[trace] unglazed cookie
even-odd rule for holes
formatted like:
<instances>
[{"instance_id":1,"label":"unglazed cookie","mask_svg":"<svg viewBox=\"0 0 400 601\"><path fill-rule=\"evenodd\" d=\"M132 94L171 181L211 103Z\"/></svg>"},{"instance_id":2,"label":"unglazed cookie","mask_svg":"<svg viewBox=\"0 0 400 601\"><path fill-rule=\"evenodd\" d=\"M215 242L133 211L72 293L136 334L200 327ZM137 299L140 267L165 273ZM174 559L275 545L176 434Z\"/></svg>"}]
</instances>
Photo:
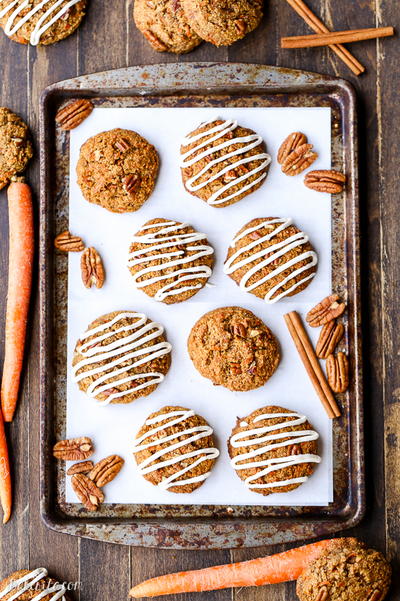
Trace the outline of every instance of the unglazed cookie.
<instances>
[{"instance_id":1,"label":"unglazed cookie","mask_svg":"<svg viewBox=\"0 0 400 601\"><path fill-rule=\"evenodd\" d=\"M20 570L15 572L0 582L0 598L4 601L55 601L59 600L64 601L69 601L70 597L67 594L67 589L65 585L48 576L48 572L44 567L32 570Z\"/></svg>"},{"instance_id":2,"label":"unglazed cookie","mask_svg":"<svg viewBox=\"0 0 400 601\"><path fill-rule=\"evenodd\" d=\"M180 54L188 52L192 50L202 42L201 38L193 31L188 22L184 13L180 0L135 0L134 5L134 19L137 27L156 51L162 52L166 51Z\"/></svg>"},{"instance_id":3,"label":"unglazed cookie","mask_svg":"<svg viewBox=\"0 0 400 601\"><path fill-rule=\"evenodd\" d=\"M72 362L74 380L87 395L105 405L111 403L129 403L141 397L151 394L163 380L169 369L171 346L165 339L163 326L148 319L146 315L130 311L117 311L105 315L93 321L76 345Z\"/></svg>"},{"instance_id":4,"label":"unglazed cookie","mask_svg":"<svg viewBox=\"0 0 400 601\"><path fill-rule=\"evenodd\" d=\"M153 191L159 167L159 159L156 149L140 135L133 131L122 129L112 129L98 134L87 140L81 147L79 160L77 166L78 183L85 199L92 203L97 204L113 212L119 213L136 211L143 205Z\"/></svg>"},{"instance_id":5,"label":"unglazed cookie","mask_svg":"<svg viewBox=\"0 0 400 601\"><path fill-rule=\"evenodd\" d=\"M262 8L263 4L262 0L181 0L187 19L191 26L201 38L217 46L229 45L242 38L248 33L254 30L259 24L263 15Z\"/></svg>"},{"instance_id":6,"label":"unglazed cookie","mask_svg":"<svg viewBox=\"0 0 400 601\"><path fill-rule=\"evenodd\" d=\"M265 384L275 371L280 361L280 354L277 340L266 325L250 311L239 307L225 307L213 310L202 316L192 328L188 341L188 349L190 357L199 373L209 379L216 385L221 385L233 391L247 391L255 389Z\"/></svg>"},{"instance_id":7,"label":"unglazed cookie","mask_svg":"<svg viewBox=\"0 0 400 601\"><path fill-rule=\"evenodd\" d=\"M296 227L290 218L267 217L254 219L245 225L236 235L228 251L224 267L224 271L239 285L242 290L250 292L269 303L273 303L287 296L292 296L304 290L315 276L318 259L307 235Z\"/></svg>"},{"instance_id":8,"label":"unglazed cookie","mask_svg":"<svg viewBox=\"0 0 400 601\"><path fill-rule=\"evenodd\" d=\"M305 416L299 414L278 406L267 406L253 412L245 418L239 418L228 442L228 448L232 466L241 479L250 490L265 495L288 492L295 489L307 480L314 470L316 464L320 463L320 458L317 454L318 450L317 441L319 435L312 427Z\"/></svg>"},{"instance_id":9,"label":"unglazed cookie","mask_svg":"<svg viewBox=\"0 0 400 601\"><path fill-rule=\"evenodd\" d=\"M213 436L213 430L203 417L199 416L192 410L177 406L166 406L149 416L136 437L133 453L141 475L148 481L162 489L177 493L190 493L201 486L209 476L216 459L219 455Z\"/></svg>"},{"instance_id":10,"label":"unglazed cookie","mask_svg":"<svg viewBox=\"0 0 400 601\"><path fill-rule=\"evenodd\" d=\"M87 0L0 0L0 25L8 36L15 41L23 44L42 45L47 45L55 43L71 35L79 26L85 14Z\"/></svg>"},{"instance_id":11,"label":"unglazed cookie","mask_svg":"<svg viewBox=\"0 0 400 601\"><path fill-rule=\"evenodd\" d=\"M202 123L184 139L181 148L181 169L183 182L187 191L215 207L226 207L240 200L260 187L267 176L271 158L266 152L266 147L261 137L252 130L238 125L236 120L230 119L225 121L218 119Z\"/></svg>"},{"instance_id":12,"label":"unglazed cookie","mask_svg":"<svg viewBox=\"0 0 400 601\"><path fill-rule=\"evenodd\" d=\"M361 542L351 538L345 538L337 540L335 547L324 552L303 571L297 580L296 591L300 601L314 601L318 599L329 601L383 601L388 591L391 580L391 567L389 563L381 553L373 549L369 549Z\"/></svg>"},{"instance_id":13,"label":"unglazed cookie","mask_svg":"<svg viewBox=\"0 0 400 601\"><path fill-rule=\"evenodd\" d=\"M136 233L130 246L128 266L134 278L134 285L156 300L169 304L184 301L196 294L207 282L212 272L213 258L214 249L209 245L205 234L197 232L188 224L161 218L156 218L148 222Z\"/></svg>"},{"instance_id":14,"label":"unglazed cookie","mask_svg":"<svg viewBox=\"0 0 400 601\"><path fill-rule=\"evenodd\" d=\"M0 106L0 189L7 185L13 176L23 171L33 154L32 144L30 138L29 130L27 126L20 117L8 109Z\"/></svg>"}]
</instances>

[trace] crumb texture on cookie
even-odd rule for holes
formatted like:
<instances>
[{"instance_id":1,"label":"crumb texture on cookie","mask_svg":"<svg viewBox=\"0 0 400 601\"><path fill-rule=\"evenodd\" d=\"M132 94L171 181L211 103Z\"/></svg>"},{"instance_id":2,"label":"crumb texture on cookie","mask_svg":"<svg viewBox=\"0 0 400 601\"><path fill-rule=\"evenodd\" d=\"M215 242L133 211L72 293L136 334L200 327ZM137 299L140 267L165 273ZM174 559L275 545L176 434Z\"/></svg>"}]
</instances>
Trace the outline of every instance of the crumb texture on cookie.
<instances>
[{"instance_id":1,"label":"crumb texture on cookie","mask_svg":"<svg viewBox=\"0 0 400 601\"><path fill-rule=\"evenodd\" d=\"M38 568L33 570L20 570L13 573L0 583L0 598L4 601L57 601L59 600L66 601L70 598L66 595L67 590L64 584L57 581L49 577L47 569L43 568Z\"/></svg>"},{"instance_id":2,"label":"crumb texture on cookie","mask_svg":"<svg viewBox=\"0 0 400 601\"><path fill-rule=\"evenodd\" d=\"M217 46L230 45L243 37L255 29L259 24L263 15L263 0L181 0L187 19L191 26L201 38Z\"/></svg>"},{"instance_id":3,"label":"crumb texture on cookie","mask_svg":"<svg viewBox=\"0 0 400 601\"><path fill-rule=\"evenodd\" d=\"M186 300L198 292L207 282L212 273L213 257L214 250L208 243L206 234L195 231L189 224L160 218L156 218L144 224L134 237L129 252L128 267L134 279L134 285L156 300L170 304Z\"/></svg>"},{"instance_id":4,"label":"crumb texture on cookie","mask_svg":"<svg viewBox=\"0 0 400 601\"><path fill-rule=\"evenodd\" d=\"M179 54L186 53L192 50L202 42L201 38L193 31L188 22L182 7L180 0L135 0L134 5L134 18L136 26L142 33L155 51L162 52L166 51Z\"/></svg>"},{"instance_id":5,"label":"crumb texture on cookie","mask_svg":"<svg viewBox=\"0 0 400 601\"><path fill-rule=\"evenodd\" d=\"M213 119L202 124L184 139L181 148L181 169L183 182L187 191L203 200L213 207L225 207L237 202L260 187L267 176L271 160L262 137L252 130L239 126L236 120L230 119L224 121L220 119Z\"/></svg>"},{"instance_id":6,"label":"crumb texture on cookie","mask_svg":"<svg viewBox=\"0 0 400 601\"><path fill-rule=\"evenodd\" d=\"M230 246L224 266L224 272L232 278L240 287L244 291L250 292L269 303L274 303L287 296L292 296L304 290L315 276L318 258L306 234L298 229L290 218L269 217L255 219L246 224L238 233Z\"/></svg>"},{"instance_id":7,"label":"crumb texture on cookie","mask_svg":"<svg viewBox=\"0 0 400 601\"><path fill-rule=\"evenodd\" d=\"M85 14L87 0L0 0L0 25L4 30L5 34L15 41L25 44L38 45L48 45L59 41L71 35L80 24Z\"/></svg>"},{"instance_id":8,"label":"crumb texture on cookie","mask_svg":"<svg viewBox=\"0 0 400 601\"><path fill-rule=\"evenodd\" d=\"M265 495L288 492L293 490L306 481L313 471L315 464L319 464L321 460L317 453L317 440L320 436L312 427L305 416L277 406L268 406L255 411L243 419L239 418L229 440L228 447L232 466L248 488L253 491Z\"/></svg>"},{"instance_id":9,"label":"crumb texture on cookie","mask_svg":"<svg viewBox=\"0 0 400 601\"><path fill-rule=\"evenodd\" d=\"M100 317L91 324L76 345L73 361L73 379L88 396L99 401L104 405L111 403L128 403L151 393L164 378L170 367L171 344L165 340L163 326L148 319L146 315L130 311L123 312L117 311Z\"/></svg>"},{"instance_id":10,"label":"crumb texture on cookie","mask_svg":"<svg viewBox=\"0 0 400 601\"><path fill-rule=\"evenodd\" d=\"M155 485L165 490L178 493L189 493L201 486L210 475L213 466L219 454L219 450L215 446L213 435L213 430L203 417L196 414L193 410L178 406L166 406L149 416L137 435L133 452L141 475Z\"/></svg>"},{"instance_id":11,"label":"crumb texture on cookie","mask_svg":"<svg viewBox=\"0 0 400 601\"><path fill-rule=\"evenodd\" d=\"M274 373L280 361L279 345L275 337L267 326L256 316L252 312L240 307L226 307L213 310L202 316L192 328L188 341L188 349L191 360L200 374L209 379L216 385L221 385L233 391L246 391L255 389L265 384Z\"/></svg>"},{"instance_id":12,"label":"crumb texture on cookie","mask_svg":"<svg viewBox=\"0 0 400 601\"><path fill-rule=\"evenodd\" d=\"M326 551L307 568L297 580L296 591L300 601L314 601L318 599L325 599L331 601L383 601L388 591L391 580L391 566L384 556L376 550L368 549L366 545L355 539L344 538L339 540L337 546L330 550Z\"/></svg>"},{"instance_id":13,"label":"crumb texture on cookie","mask_svg":"<svg viewBox=\"0 0 400 601\"><path fill-rule=\"evenodd\" d=\"M82 145L77 166L78 183L85 199L116 213L130 212L138 210L148 198L153 191L159 167L159 158L156 149L140 135L134 131L117 128L97 134L89 139Z\"/></svg>"},{"instance_id":14,"label":"crumb texture on cookie","mask_svg":"<svg viewBox=\"0 0 400 601\"><path fill-rule=\"evenodd\" d=\"M8 184L13 176L23 171L33 155L33 150L28 127L20 117L5 107L0 107L0 190Z\"/></svg>"}]
</instances>

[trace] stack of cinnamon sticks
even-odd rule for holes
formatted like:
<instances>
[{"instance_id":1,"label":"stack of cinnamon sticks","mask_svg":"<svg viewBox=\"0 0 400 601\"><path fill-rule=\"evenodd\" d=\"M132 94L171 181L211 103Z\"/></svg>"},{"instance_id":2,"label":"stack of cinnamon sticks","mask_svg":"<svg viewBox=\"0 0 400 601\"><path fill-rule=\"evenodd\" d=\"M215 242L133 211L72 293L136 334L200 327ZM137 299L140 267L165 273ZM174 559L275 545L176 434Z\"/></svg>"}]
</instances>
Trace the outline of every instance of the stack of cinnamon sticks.
<instances>
[{"instance_id":1,"label":"stack of cinnamon sticks","mask_svg":"<svg viewBox=\"0 0 400 601\"><path fill-rule=\"evenodd\" d=\"M365 67L342 45L345 43L357 42L365 40L393 36L395 32L393 27L384 27L331 32L327 27L308 7L303 0L286 0L290 5L316 33L315 35L309 35L289 37L283 37L281 40L281 47L289 49L302 48L308 48L322 46L329 46L337 55L351 70L355 75L359 75L365 71Z\"/></svg>"}]
</instances>

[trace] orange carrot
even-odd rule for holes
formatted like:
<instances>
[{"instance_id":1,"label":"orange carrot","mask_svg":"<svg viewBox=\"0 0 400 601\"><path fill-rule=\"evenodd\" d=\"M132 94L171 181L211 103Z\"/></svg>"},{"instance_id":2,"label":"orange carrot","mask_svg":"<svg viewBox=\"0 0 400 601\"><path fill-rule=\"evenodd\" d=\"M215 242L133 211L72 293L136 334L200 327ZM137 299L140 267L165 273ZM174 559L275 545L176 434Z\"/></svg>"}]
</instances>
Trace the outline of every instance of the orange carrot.
<instances>
[{"instance_id":1,"label":"orange carrot","mask_svg":"<svg viewBox=\"0 0 400 601\"><path fill-rule=\"evenodd\" d=\"M317 558L325 551L336 546L341 539L332 539L318 542L296 548L274 555L243 562L166 575L148 580L132 588L129 595L135 598L150 597L171 594L206 591L234 587L258 586L296 580L308 565Z\"/></svg>"},{"instance_id":2,"label":"orange carrot","mask_svg":"<svg viewBox=\"0 0 400 601\"><path fill-rule=\"evenodd\" d=\"M7 444L4 427L4 422L2 414L0 409L0 499L3 510L3 523L5 524L10 518L12 506L12 491L10 470Z\"/></svg>"},{"instance_id":3,"label":"orange carrot","mask_svg":"<svg viewBox=\"0 0 400 601\"><path fill-rule=\"evenodd\" d=\"M17 402L24 352L27 320L31 290L32 270L34 247L34 232L32 198L30 187L22 181L13 181L8 188L9 222L9 267L7 304L5 334L5 354L1 390L1 406L5 422L12 421Z\"/></svg>"}]
</instances>

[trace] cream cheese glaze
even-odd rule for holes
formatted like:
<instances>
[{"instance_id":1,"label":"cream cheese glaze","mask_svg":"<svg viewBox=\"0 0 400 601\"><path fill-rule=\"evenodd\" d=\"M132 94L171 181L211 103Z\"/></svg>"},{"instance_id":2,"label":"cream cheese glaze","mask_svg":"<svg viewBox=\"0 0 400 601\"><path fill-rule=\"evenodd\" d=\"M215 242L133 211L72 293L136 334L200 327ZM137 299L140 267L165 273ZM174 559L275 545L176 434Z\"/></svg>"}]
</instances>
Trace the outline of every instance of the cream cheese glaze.
<instances>
[{"instance_id":1,"label":"cream cheese glaze","mask_svg":"<svg viewBox=\"0 0 400 601\"><path fill-rule=\"evenodd\" d=\"M167 297L179 294L185 291L202 288L201 284L191 285L189 281L200 278L208 279L213 272L208 265L202 265L185 268L185 264L214 253L214 249L207 244L191 246L196 242L207 239L206 234L197 232L181 233L180 230L185 229L190 224L171 221L146 225L141 228L141 232L156 228L156 231L141 235L134 236L133 242L149 245L145 248L129 253L128 268L153 261L162 261L158 264L143 268L134 275L134 286L139 289L164 280L179 276L171 283L165 284L154 296L155 300L162 301ZM178 245L185 246L188 254L183 250L173 251L169 249ZM153 277L139 281L148 273L154 274ZM151 253L155 251L161 251L154 255L143 253ZM183 282L189 283L182 287ZM168 269L170 273L163 273ZM171 268L175 268L171 273Z\"/></svg>"},{"instance_id":2,"label":"cream cheese glaze","mask_svg":"<svg viewBox=\"0 0 400 601\"><path fill-rule=\"evenodd\" d=\"M202 425L194 427L180 429L170 435L158 438L154 441L146 442L152 436L160 431L183 423L189 418L195 415L194 410L176 410L153 417L145 422L146 426L156 426L137 439L133 452L135 454L142 450L156 446L165 445L162 449L155 453L138 465L140 474L144 475L176 464L190 460L189 465L178 470L170 476L162 480L158 486L166 490L172 487L177 487L206 480L210 476L210 471L195 477L179 479L186 473L207 460L215 460L219 455L219 451L216 447L199 449L185 453L183 448L192 442L213 435L213 429L208 425ZM162 459L166 454L177 450L176 457L166 460ZM185 436L184 440L173 442L177 439ZM166 420L170 420L160 425L156 425Z\"/></svg>"},{"instance_id":3,"label":"cream cheese glaze","mask_svg":"<svg viewBox=\"0 0 400 601\"><path fill-rule=\"evenodd\" d=\"M48 575L46 568L38 568L16 580L12 580L8 586L4 590L0 592L0 600L14 591L16 592L8 598L8 601L14 601L20 599L27 590L34 588L37 583ZM64 596L66 589L64 585L59 583L57 583L45 589L38 589L38 594L33 597L31 601L39 601L45 597L51 595L50 601L65 600Z\"/></svg>"},{"instance_id":4,"label":"cream cheese glaze","mask_svg":"<svg viewBox=\"0 0 400 601\"><path fill-rule=\"evenodd\" d=\"M277 234L290 226L293 222L291 218L271 218L263 221L257 225L246 229L235 237L230 247L234 248L239 241L250 234L264 228L273 227L272 231L240 248L227 259L224 265L224 272L228 275L232 274L238 269L256 261L255 265L244 274L239 283L240 289L250 292L260 286L267 281L272 279L289 268L293 268L291 272L267 292L263 300L268 303L274 303L292 292L305 282L314 278L315 273L308 274L278 294L279 289L302 273L308 270L317 264L318 258L315 251L306 251L278 266L265 276L256 280L253 284L248 284L249 279L264 268L296 247L302 246L309 242L308 236L303 232L299 232L279 242L266 246L260 250L254 250L249 257L242 258L246 253L273 239ZM307 265L295 268L296 264L307 259Z\"/></svg>"},{"instance_id":5,"label":"cream cheese glaze","mask_svg":"<svg viewBox=\"0 0 400 601\"><path fill-rule=\"evenodd\" d=\"M51 4L47 11L40 17L33 30L30 39L30 43L35 46L39 44L42 36L55 22L62 18L65 13L73 6L81 0L43 0L35 6L24 16L19 18L21 12L32 4L31 0L13 0L6 5L0 12L0 19L10 13L10 14L4 29L6 35L11 36L17 33L20 28L31 19L40 9L44 7L50 2Z\"/></svg>"},{"instance_id":6,"label":"cream cheese glaze","mask_svg":"<svg viewBox=\"0 0 400 601\"><path fill-rule=\"evenodd\" d=\"M287 418L275 425L267 424L234 434L230 440L230 445L234 448L253 446L258 447L246 453L242 453L231 459L231 464L236 471L252 468L260 468L257 472L244 480L246 486L250 489L258 489L277 488L294 484L304 483L308 478L304 477L293 478L285 480L277 480L273 482L258 483L253 482L278 470L303 463L320 463L321 459L318 455L310 454L288 455L284 457L256 460L259 456L278 448L288 448L294 445L319 439L319 434L313 430L290 430L294 426L301 425L307 421L306 416L295 413L267 413L256 416L252 421L253 425L265 420L277 418ZM275 432L283 428L285 432ZM289 439L284 442L285 437Z\"/></svg>"},{"instance_id":7,"label":"cream cheese glaze","mask_svg":"<svg viewBox=\"0 0 400 601\"><path fill-rule=\"evenodd\" d=\"M188 179L185 184L188 191L195 192L203 188L212 182L241 166L251 162L259 162L257 166L244 174L238 176L219 188L207 199L207 203L212 206L224 203L253 188L267 176L265 170L271 161L271 156L263 151L249 157L239 158L246 152L263 144L263 138L256 133L246 136L233 137L197 154L196 153L209 144L222 138L237 128L238 124L236 120L230 119L196 135L189 134L182 142L183 147L199 142L195 147L183 153L180 166L183 168L192 166L205 157L210 157L210 162L196 174ZM227 166L220 169L216 174L207 176L207 172L213 167L229 159L234 159ZM224 153L220 156L212 156L234 144L241 144L238 150ZM231 194L220 197L232 187L243 183L239 190ZM200 128L216 122L218 120L212 119L201 124ZM254 181L247 182L248 178L260 173ZM204 181L198 181L206 174Z\"/></svg>"},{"instance_id":8,"label":"cream cheese glaze","mask_svg":"<svg viewBox=\"0 0 400 601\"><path fill-rule=\"evenodd\" d=\"M99 404L106 405L113 400L161 382L165 376L159 372L146 372L129 374L133 369L171 352L172 348L171 344L164 341L144 347L145 343L158 337L164 332L164 328L161 324L154 322L147 323L147 316L141 313L129 312L121 312L113 318L105 323L90 329L81 338L81 342L76 349L84 358L73 366L73 378L76 383L90 376L96 376L85 392L92 398L96 398L98 394L114 389L120 385L142 379L146 379L144 383L132 386L128 390L113 392ZM114 329L109 328L126 318L136 319L132 324ZM116 334L123 334L123 336L114 341L104 345L98 344L110 338ZM95 366L101 361L108 361L105 366ZM84 341L93 336L92 340ZM124 364L128 361L128 365Z\"/></svg>"}]
</instances>

